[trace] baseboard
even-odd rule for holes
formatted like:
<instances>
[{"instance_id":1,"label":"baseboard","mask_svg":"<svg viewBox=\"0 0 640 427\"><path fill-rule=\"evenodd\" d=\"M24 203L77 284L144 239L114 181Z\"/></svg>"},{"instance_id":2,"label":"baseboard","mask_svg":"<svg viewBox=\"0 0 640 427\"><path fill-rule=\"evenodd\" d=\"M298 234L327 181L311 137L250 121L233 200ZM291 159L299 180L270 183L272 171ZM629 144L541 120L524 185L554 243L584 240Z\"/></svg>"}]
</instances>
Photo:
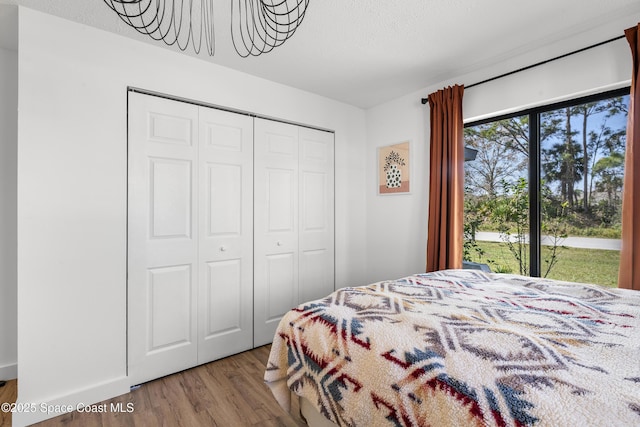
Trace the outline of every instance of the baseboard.
<instances>
[{"instance_id":1,"label":"baseboard","mask_svg":"<svg viewBox=\"0 0 640 427\"><path fill-rule=\"evenodd\" d=\"M12 364L0 366L0 380L11 380L17 378L17 363L13 363L15 364Z\"/></svg>"},{"instance_id":2,"label":"baseboard","mask_svg":"<svg viewBox=\"0 0 640 427\"><path fill-rule=\"evenodd\" d=\"M19 399L16 403L16 407L23 407L30 412L14 412L12 415L12 423L14 427L22 427L37 423L63 414L84 407L91 405L128 393L130 390L128 377L123 377L115 380L103 383L61 396L49 398L43 398L41 402L24 402ZM126 407L122 408L112 408L108 406L104 409L108 412L114 410L128 409Z\"/></svg>"}]
</instances>

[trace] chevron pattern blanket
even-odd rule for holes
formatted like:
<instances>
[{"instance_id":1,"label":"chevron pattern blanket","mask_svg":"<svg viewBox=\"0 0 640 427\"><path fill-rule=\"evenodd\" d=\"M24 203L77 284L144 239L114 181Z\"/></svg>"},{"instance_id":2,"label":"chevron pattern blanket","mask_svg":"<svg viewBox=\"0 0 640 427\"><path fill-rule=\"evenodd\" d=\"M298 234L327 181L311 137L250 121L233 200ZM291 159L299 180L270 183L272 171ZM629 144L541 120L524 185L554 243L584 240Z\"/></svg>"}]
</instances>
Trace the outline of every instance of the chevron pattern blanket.
<instances>
[{"instance_id":1,"label":"chevron pattern blanket","mask_svg":"<svg viewBox=\"0 0 640 427\"><path fill-rule=\"evenodd\" d=\"M327 419L344 426L640 426L640 292L511 275L492 274L474 270L449 270L338 290L323 299L303 304L289 312L282 320L275 335L264 379L282 406L288 410L292 392L309 400Z\"/></svg>"}]
</instances>

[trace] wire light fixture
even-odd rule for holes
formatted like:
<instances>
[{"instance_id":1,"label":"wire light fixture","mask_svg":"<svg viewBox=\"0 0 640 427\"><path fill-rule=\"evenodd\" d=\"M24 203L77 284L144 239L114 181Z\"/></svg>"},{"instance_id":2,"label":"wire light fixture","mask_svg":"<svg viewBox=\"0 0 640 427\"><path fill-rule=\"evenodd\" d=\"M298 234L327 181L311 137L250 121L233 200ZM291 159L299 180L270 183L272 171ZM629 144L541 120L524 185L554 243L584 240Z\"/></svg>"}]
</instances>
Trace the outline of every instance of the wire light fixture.
<instances>
[{"instance_id":1,"label":"wire light fixture","mask_svg":"<svg viewBox=\"0 0 640 427\"><path fill-rule=\"evenodd\" d=\"M213 56L215 52L215 39L213 23L213 0L104 0L107 5L127 24L139 32L147 35L156 40L162 40L168 45L177 45L182 51L186 50L191 41L196 54L200 52L204 41L209 55Z\"/></svg>"},{"instance_id":2,"label":"wire light fixture","mask_svg":"<svg viewBox=\"0 0 640 427\"><path fill-rule=\"evenodd\" d=\"M274 48L279 46L292 36L302 22L305 15L309 0L233 0L231 13L232 17L231 30L232 40L236 51L241 57L254 56L269 52ZM234 4L238 5L234 10Z\"/></svg>"},{"instance_id":3,"label":"wire light fixture","mask_svg":"<svg viewBox=\"0 0 640 427\"><path fill-rule=\"evenodd\" d=\"M129 26L155 40L161 40L168 45L177 45L183 52L191 42L197 55L205 45L207 53L212 57L215 53L215 41L213 11L213 0L103 0ZM242 57L255 56L269 52L289 39L301 24L306 12L309 0L231 0L231 37L236 52Z\"/></svg>"}]
</instances>

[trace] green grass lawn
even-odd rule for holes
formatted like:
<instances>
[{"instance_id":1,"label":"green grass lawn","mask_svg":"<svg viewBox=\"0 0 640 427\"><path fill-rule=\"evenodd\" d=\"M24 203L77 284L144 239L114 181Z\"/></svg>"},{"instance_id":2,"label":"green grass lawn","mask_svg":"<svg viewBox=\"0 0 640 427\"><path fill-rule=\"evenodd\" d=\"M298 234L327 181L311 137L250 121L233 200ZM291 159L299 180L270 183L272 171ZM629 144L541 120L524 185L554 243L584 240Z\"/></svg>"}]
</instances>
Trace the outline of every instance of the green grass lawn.
<instances>
[{"instance_id":1,"label":"green grass lawn","mask_svg":"<svg viewBox=\"0 0 640 427\"><path fill-rule=\"evenodd\" d=\"M575 248L560 248L558 254L558 261L547 276L549 278L574 282L593 283L611 287L617 287L617 282L619 262L619 251ZM519 265L507 247L505 243L477 241L478 246L486 252L483 260L476 257L472 261L486 263L487 259L495 260L489 267L494 271L509 272L519 274ZM543 261L548 252L548 248L542 245L542 251ZM544 260L541 268L543 275L546 270L546 264Z\"/></svg>"}]
</instances>

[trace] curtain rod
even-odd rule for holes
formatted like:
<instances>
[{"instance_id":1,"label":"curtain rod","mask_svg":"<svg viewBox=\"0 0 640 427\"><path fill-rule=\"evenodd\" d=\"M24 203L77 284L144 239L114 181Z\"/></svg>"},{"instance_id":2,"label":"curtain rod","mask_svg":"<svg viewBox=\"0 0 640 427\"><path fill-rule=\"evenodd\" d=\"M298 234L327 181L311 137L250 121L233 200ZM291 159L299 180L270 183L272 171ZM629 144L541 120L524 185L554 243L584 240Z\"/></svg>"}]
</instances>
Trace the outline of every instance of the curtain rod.
<instances>
[{"instance_id":1,"label":"curtain rod","mask_svg":"<svg viewBox=\"0 0 640 427\"><path fill-rule=\"evenodd\" d=\"M490 78L464 87L467 89L502 78L517 73L557 60L603 45L620 39L625 38L625 34L614 38L597 43L577 50L554 57L550 59L546 60L512 71L496 76ZM422 104L426 104L428 102L428 98L422 98L421 101Z\"/></svg>"}]
</instances>

